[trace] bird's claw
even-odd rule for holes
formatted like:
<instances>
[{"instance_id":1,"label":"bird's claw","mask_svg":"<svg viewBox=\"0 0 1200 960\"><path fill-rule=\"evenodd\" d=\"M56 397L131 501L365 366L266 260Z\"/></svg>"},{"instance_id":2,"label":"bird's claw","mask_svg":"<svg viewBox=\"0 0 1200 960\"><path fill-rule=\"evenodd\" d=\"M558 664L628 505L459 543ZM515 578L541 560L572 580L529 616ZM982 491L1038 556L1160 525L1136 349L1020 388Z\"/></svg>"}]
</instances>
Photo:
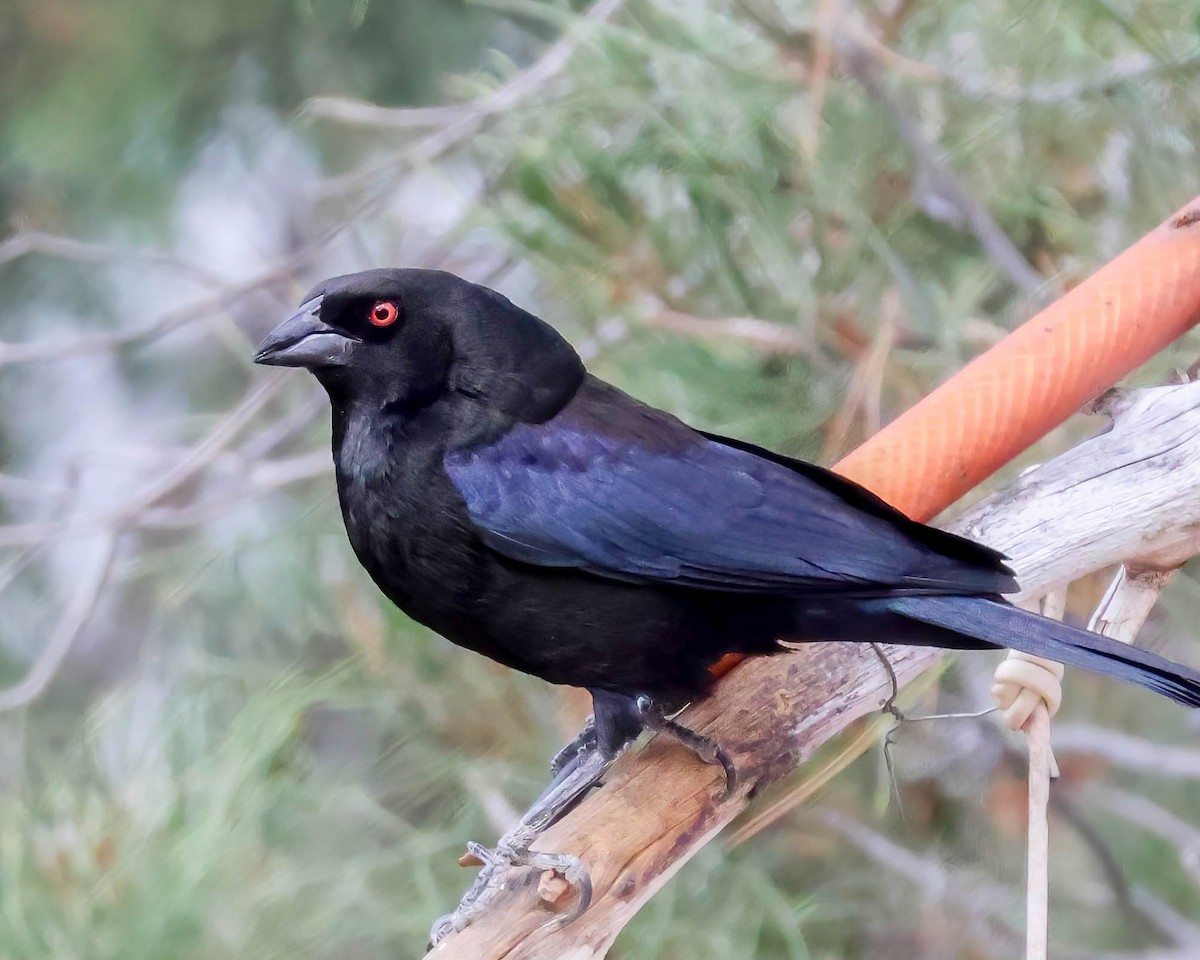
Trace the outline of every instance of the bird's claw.
<instances>
[{"instance_id":1,"label":"bird's claw","mask_svg":"<svg viewBox=\"0 0 1200 960\"><path fill-rule=\"evenodd\" d=\"M496 875L509 865L515 865L523 852L514 844L505 844L503 839L495 850L491 850L475 842L467 842L467 856L482 864L478 874L454 911L437 919L429 930L429 948L436 947L451 934L465 929L484 908L501 886Z\"/></svg>"},{"instance_id":2,"label":"bird's claw","mask_svg":"<svg viewBox=\"0 0 1200 960\"><path fill-rule=\"evenodd\" d=\"M592 897L592 885L589 871L581 858L570 854L554 854L530 851L528 865L544 871L549 871L556 877L560 876L566 882L568 890L578 890L578 898L572 909L554 921L561 924L569 923L582 914L590 905ZM565 891L558 890L552 894L540 888L539 892L544 901L553 906L561 902Z\"/></svg>"},{"instance_id":3,"label":"bird's claw","mask_svg":"<svg viewBox=\"0 0 1200 960\"><path fill-rule=\"evenodd\" d=\"M640 696L635 703L647 727L659 732L668 734L687 748L705 763L722 766L725 776L725 790L722 799L727 799L733 795L736 790L738 779L737 771L728 753L714 740L689 728L666 716L658 706L648 697Z\"/></svg>"},{"instance_id":4,"label":"bird's claw","mask_svg":"<svg viewBox=\"0 0 1200 960\"><path fill-rule=\"evenodd\" d=\"M569 889L578 890L577 901L571 910L549 921L557 926L569 923L583 913L591 903L592 889L590 875L583 861L574 855L549 853L531 850L522 844L510 842L505 837L495 849L489 849L478 843L467 842L467 855L483 864L476 879L455 910L434 922L429 934L429 948L436 947L451 934L465 929L485 907L498 890L503 889L503 870L526 867L559 875L567 882ZM542 897L555 903L563 900L560 890L552 898Z\"/></svg>"},{"instance_id":5,"label":"bird's claw","mask_svg":"<svg viewBox=\"0 0 1200 960\"><path fill-rule=\"evenodd\" d=\"M462 927L456 925L458 912L457 908L454 913L441 917L432 925L429 935L428 949L436 948L442 941Z\"/></svg>"},{"instance_id":6,"label":"bird's claw","mask_svg":"<svg viewBox=\"0 0 1200 960\"><path fill-rule=\"evenodd\" d=\"M725 789L722 799L727 801L736 791L738 783L738 774L732 760L726 751L718 745L714 744L713 762L719 763L722 767L725 775Z\"/></svg>"}]
</instances>

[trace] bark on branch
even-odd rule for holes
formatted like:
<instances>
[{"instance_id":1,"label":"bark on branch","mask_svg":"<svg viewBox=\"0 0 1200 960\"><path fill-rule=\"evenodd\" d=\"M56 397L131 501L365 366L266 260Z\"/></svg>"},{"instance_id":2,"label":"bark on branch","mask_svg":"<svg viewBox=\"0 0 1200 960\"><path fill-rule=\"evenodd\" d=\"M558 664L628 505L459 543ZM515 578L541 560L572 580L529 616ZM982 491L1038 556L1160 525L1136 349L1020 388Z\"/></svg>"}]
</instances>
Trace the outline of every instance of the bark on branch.
<instances>
[{"instance_id":1,"label":"bark on branch","mask_svg":"<svg viewBox=\"0 0 1200 960\"><path fill-rule=\"evenodd\" d=\"M812 644L790 655L746 661L720 682L716 695L686 711L685 723L717 739L734 758L742 780L737 796L721 802L721 769L705 767L674 743L657 741L621 760L602 787L538 840L537 849L579 855L590 869L594 896L591 908L569 925L554 924L556 914L539 893L539 876L533 871L513 871L504 890L472 926L446 940L431 956L469 960L577 960L604 956L620 930L687 860L744 809L751 797L788 773L857 718L878 708L887 691L888 679L874 654L863 644ZM1013 486L973 507L951 527L1008 553L1020 578L1024 597L1037 596L1087 573L1124 561L1139 569L1171 569L1200 550L1200 382L1112 395L1101 409L1112 418L1112 429L1044 465L1026 472ZM890 647L889 654L901 685L910 681L943 656L938 650Z\"/></svg>"}]
</instances>

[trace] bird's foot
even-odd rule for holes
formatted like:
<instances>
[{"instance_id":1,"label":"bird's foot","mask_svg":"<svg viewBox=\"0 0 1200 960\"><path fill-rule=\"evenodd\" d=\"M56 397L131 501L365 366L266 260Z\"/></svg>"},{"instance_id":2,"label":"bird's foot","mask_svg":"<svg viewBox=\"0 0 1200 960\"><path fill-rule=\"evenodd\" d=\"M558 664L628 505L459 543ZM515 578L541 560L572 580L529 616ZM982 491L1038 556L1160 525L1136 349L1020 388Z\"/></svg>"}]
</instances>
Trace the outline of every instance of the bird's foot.
<instances>
[{"instance_id":1,"label":"bird's foot","mask_svg":"<svg viewBox=\"0 0 1200 960\"><path fill-rule=\"evenodd\" d=\"M468 844L469 855L482 864L479 874L454 911L438 920L430 930L430 945L435 946L452 933L467 927L505 885L504 877L508 869L526 867L553 871L579 890L579 897L572 910L550 921L557 924L570 922L587 908L591 899L591 883L585 866L579 858L568 854L553 854L530 850L537 836L568 811L597 783L619 754L610 756L597 749L584 748L567 758L552 783L524 815L519 823L499 840L495 849L490 851L478 844ZM553 896L543 895L543 899L555 903L562 902L565 891L557 890Z\"/></svg>"},{"instance_id":2,"label":"bird's foot","mask_svg":"<svg viewBox=\"0 0 1200 960\"><path fill-rule=\"evenodd\" d=\"M729 797L735 792L737 784L737 772L732 760L723 748L714 740L687 727L668 717L649 697L641 696L636 700L638 710L646 727L655 731L669 735L685 746L705 763L720 765L725 772L725 798Z\"/></svg>"},{"instance_id":3,"label":"bird's foot","mask_svg":"<svg viewBox=\"0 0 1200 960\"><path fill-rule=\"evenodd\" d=\"M590 875L583 861L574 855L533 851L522 845L523 837L514 837L515 830L500 841L496 849L490 850L477 843L467 842L468 856L482 865L479 875L453 912L438 919L430 930L429 947L435 947L450 934L463 930L480 914L495 894L504 887L503 872L513 868L534 868L555 879L561 878L560 884L544 883L538 887L542 899L553 905L563 902L566 891L578 890L575 903L570 910L548 921L560 926L570 923L585 911L591 903L592 891ZM561 880L566 882L566 890L560 888Z\"/></svg>"}]
</instances>

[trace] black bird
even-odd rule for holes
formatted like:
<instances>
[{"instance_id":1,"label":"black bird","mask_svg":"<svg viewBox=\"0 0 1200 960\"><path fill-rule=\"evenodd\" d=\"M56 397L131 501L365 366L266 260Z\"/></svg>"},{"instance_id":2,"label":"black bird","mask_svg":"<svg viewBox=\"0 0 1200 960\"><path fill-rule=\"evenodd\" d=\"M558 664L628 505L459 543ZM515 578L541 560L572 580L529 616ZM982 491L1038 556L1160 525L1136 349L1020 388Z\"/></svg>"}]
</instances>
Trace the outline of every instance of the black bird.
<instances>
[{"instance_id":1,"label":"black bird","mask_svg":"<svg viewBox=\"0 0 1200 960\"><path fill-rule=\"evenodd\" d=\"M1011 648L1144 686L1188 706L1200 706L1200 674L1154 654L1018 609L1001 599L1017 585L999 552L909 519L863 488L820 467L732 439L698 431L588 374L576 352L553 328L494 291L440 271L383 268L334 278L315 286L296 313L261 342L257 363L310 368L329 395L333 413L333 452L342 513L353 549L377 585L400 609L456 643L544 680L587 688L594 698L595 741L608 756L673 708L706 695L712 683L710 667L726 653L771 654L784 642L869 639L961 649Z\"/></svg>"}]
</instances>

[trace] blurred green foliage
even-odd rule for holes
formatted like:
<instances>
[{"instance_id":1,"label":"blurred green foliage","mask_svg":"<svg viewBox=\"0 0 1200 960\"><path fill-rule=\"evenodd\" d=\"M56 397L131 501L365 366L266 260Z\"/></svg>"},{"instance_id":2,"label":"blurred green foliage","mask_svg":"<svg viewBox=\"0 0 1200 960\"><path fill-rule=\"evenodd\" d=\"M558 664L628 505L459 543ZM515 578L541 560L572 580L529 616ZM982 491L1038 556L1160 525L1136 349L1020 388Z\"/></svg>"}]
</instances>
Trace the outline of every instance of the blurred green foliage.
<instances>
[{"instance_id":1,"label":"blurred green foliage","mask_svg":"<svg viewBox=\"0 0 1200 960\"><path fill-rule=\"evenodd\" d=\"M0 216L7 220L18 214L42 228L78 229L117 215L151 217L162 211L178 177L212 129L219 112L236 102L261 102L288 115L316 94L354 96L386 103L419 103L438 98L445 74L463 68L477 58L494 15L456 0L409 0L395 4L340 0L238 0L161 5L135 0L7 0L10 8L0 20L0 116L6 117L0 137Z\"/></svg>"},{"instance_id":2,"label":"blurred green foliage","mask_svg":"<svg viewBox=\"0 0 1200 960\"><path fill-rule=\"evenodd\" d=\"M557 323L601 374L694 423L811 457L833 458L1200 190L1197 15L1187 0L1062 4L922 0L849 6L797 0L629 0L610 22L585 24L570 3L511 2L488 9L424 0L163 4L14 0L0 23L0 210L12 230L77 232L101 246L59 257L0 257L5 340L33 344L142 328L185 311L171 328L70 362L54 355L4 371L1 679L15 684L45 646L81 578L88 531L20 539L21 530L117 509L221 436L208 460L128 522L100 604L52 686L31 705L0 714L0 956L18 958L394 957L418 954L430 921L452 906L468 876L453 864L467 838L485 841L545 783L545 761L579 719L555 691L452 647L397 613L377 595L349 553L320 454L329 431L308 378L288 377L224 435L227 419L267 378L247 363L250 346L322 274L413 259L480 275ZM623 958L931 958L1016 955L1023 865L1019 759L986 724L902 730L898 806L876 750L800 810L732 851L711 845L638 916L611 955ZM1134 792L1185 818L1200 807L1200 788L1075 758L1061 786L1052 873L1055 956L1096 956L1186 941L1200 894L1179 847L1128 825L1091 798L1098 781ZM443 100L449 86L480 101L513 81L553 35L586 28L568 63L496 114L457 112L430 125L349 125L301 111L314 94L407 105ZM1187 746L1198 728L1184 713L1139 692L1073 676L1065 718ZM257 223L261 195L292 205L286 230L264 234L266 271L250 286L217 255ZM1149 633L1171 656L1198 662L1188 629L1200 604L1194 580L1182 578ZM979 658L970 658L914 710L979 706ZM1195 358L1194 336L1139 375L1149 381ZM1093 427L1076 422L1029 454L1045 458ZM854 818L876 846L835 831L822 810ZM107 243L159 236L161 261ZM236 174L212 173L198 158L217 143ZM294 189L284 167L312 164L315 184ZM260 111L239 126L227 116L248 104ZM997 248L972 209L1008 240Z\"/></svg>"}]
</instances>

